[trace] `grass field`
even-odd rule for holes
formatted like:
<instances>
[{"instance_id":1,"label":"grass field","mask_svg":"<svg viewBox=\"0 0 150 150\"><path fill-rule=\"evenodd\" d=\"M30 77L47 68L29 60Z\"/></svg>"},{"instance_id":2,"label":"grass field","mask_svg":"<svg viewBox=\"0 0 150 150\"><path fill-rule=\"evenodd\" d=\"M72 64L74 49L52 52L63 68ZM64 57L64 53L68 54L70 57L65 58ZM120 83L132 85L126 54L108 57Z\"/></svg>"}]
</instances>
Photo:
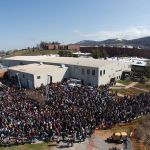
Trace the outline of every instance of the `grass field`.
<instances>
[{"instance_id":1,"label":"grass field","mask_svg":"<svg viewBox=\"0 0 150 150\"><path fill-rule=\"evenodd\" d=\"M32 56L39 55L45 55L54 54L58 54L58 50L37 50L39 49L30 50L26 49L28 50L17 50L10 53L5 57L19 56L22 55L27 55L28 57L28 55Z\"/></svg>"},{"instance_id":2,"label":"grass field","mask_svg":"<svg viewBox=\"0 0 150 150\"><path fill-rule=\"evenodd\" d=\"M50 144L51 143L44 143L40 144L28 144L15 146L7 147L0 147L0 150L50 150L51 149Z\"/></svg>"},{"instance_id":3,"label":"grass field","mask_svg":"<svg viewBox=\"0 0 150 150\"><path fill-rule=\"evenodd\" d=\"M117 83L120 83L126 85L128 85L133 82L129 80L118 80Z\"/></svg>"},{"instance_id":4,"label":"grass field","mask_svg":"<svg viewBox=\"0 0 150 150\"><path fill-rule=\"evenodd\" d=\"M113 89L114 92L117 90L117 92L123 95L133 95L137 94L144 93L143 91L131 88L127 89L122 89L124 88L121 89Z\"/></svg>"},{"instance_id":5,"label":"grass field","mask_svg":"<svg viewBox=\"0 0 150 150\"><path fill-rule=\"evenodd\" d=\"M146 84L139 83L134 87L142 88L143 89L150 90L150 83L144 83Z\"/></svg>"}]
</instances>

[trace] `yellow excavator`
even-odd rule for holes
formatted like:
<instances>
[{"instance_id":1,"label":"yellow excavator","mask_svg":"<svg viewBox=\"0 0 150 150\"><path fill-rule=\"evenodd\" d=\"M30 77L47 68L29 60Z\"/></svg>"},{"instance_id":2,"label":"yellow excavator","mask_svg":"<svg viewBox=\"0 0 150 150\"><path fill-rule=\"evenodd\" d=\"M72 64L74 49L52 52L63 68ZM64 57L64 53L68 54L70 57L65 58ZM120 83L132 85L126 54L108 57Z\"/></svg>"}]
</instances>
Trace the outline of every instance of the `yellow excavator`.
<instances>
[{"instance_id":1,"label":"yellow excavator","mask_svg":"<svg viewBox=\"0 0 150 150\"><path fill-rule=\"evenodd\" d=\"M127 133L125 132L115 132L117 133L113 133L111 137L107 138L107 140L105 141L110 142L119 143L124 141L127 140Z\"/></svg>"}]
</instances>

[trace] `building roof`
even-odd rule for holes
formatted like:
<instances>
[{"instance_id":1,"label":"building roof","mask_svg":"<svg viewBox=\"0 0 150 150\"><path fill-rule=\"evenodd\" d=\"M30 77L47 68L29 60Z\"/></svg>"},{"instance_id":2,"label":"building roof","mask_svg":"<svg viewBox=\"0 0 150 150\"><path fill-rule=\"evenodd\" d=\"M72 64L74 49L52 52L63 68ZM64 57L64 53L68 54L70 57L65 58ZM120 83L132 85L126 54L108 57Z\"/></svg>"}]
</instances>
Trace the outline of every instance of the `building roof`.
<instances>
[{"instance_id":1,"label":"building roof","mask_svg":"<svg viewBox=\"0 0 150 150\"><path fill-rule=\"evenodd\" d=\"M10 67L9 66L8 70L26 73L31 74L35 74L33 75L39 74L37 75L41 74L45 74L43 73L52 75L55 74L55 76L57 72L57 74L61 73L60 74L64 72L68 69L68 67L62 66L46 65L41 63L37 64L33 63L35 64L22 65Z\"/></svg>"},{"instance_id":2,"label":"building roof","mask_svg":"<svg viewBox=\"0 0 150 150\"><path fill-rule=\"evenodd\" d=\"M112 58L108 58L108 60L115 60L116 62L116 60L124 62L126 62L130 63L130 65L142 66L142 67L146 66L147 62L148 61L150 60L145 58L131 57L114 57Z\"/></svg>"},{"instance_id":3,"label":"building roof","mask_svg":"<svg viewBox=\"0 0 150 150\"><path fill-rule=\"evenodd\" d=\"M72 54L75 55L83 55L88 56L86 55L91 55L91 53L84 53L80 52L76 52Z\"/></svg>"},{"instance_id":4,"label":"building roof","mask_svg":"<svg viewBox=\"0 0 150 150\"><path fill-rule=\"evenodd\" d=\"M58 57L42 56L14 56L16 57L5 58L5 60L13 60L28 61L37 62L35 63L40 62L54 64L59 64L74 65L90 67L97 67L95 68L103 67L108 65L112 65L112 63L115 63L119 61L115 60L117 61L107 60L98 59L88 58L81 58L65 57Z\"/></svg>"}]
</instances>

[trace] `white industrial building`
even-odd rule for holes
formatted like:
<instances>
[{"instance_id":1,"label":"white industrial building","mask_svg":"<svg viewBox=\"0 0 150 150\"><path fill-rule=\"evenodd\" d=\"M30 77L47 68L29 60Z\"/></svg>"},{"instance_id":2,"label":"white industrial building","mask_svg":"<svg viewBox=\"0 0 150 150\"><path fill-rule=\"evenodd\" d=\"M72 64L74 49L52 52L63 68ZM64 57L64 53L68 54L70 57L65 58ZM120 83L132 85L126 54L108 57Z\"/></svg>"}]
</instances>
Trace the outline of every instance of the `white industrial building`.
<instances>
[{"instance_id":1,"label":"white industrial building","mask_svg":"<svg viewBox=\"0 0 150 150\"><path fill-rule=\"evenodd\" d=\"M41 73L45 74L45 78L43 74L43 83L44 85L47 81L47 75L49 74L53 77L52 81L55 82L60 81L64 79L64 74L60 77L59 73L60 75L59 69L62 69L65 74L65 78L69 79L70 78L74 78L79 79L81 80L83 84L88 85L96 86L103 85L109 83L111 79L115 78L116 80L120 80L123 71L129 71L131 70L130 65L130 63L126 62L108 60L104 60L89 58L80 58L64 57L60 57L40 56L18 56L14 57L6 58L2 60L2 64L9 67L9 71L11 75L12 72L20 72L21 69L27 69L26 73L29 74L36 74L36 77L41 75ZM39 83L35 83L38 81L31 79L34 83L34 87L36 87L40 86L41 82ZM32 69L28 69L29 67L33 65L29 65L27 64L32 64L35 66L31 67L34 71L32 73ZM47 72L42 71L42 68L44 68L45 65L47 69ZM59 80L53 80L56 78L57 79L59 77ZM39 65L42 61L43 65ZM62 63L64 67L60 68L61 65L62 67ZM56 71L53 71L55 67ZM22 79L22 82L24 82L24 79ZM10 67L12 66L17 66L15 67ZM41 69L37 69L40 67ZM36 63L37 65L34 64Z\"/></svg>"},{"instance_id":2,"label":"white industrial building","mask_svg":"<svg viewBox=\"0 0 150 150\"><path fill-rule=\"evenodd\" d=\"M47 65L40 63L38 64L34 64L22 65L11 67L9 67L8 72L10 78L15 77L19 78L19 81L22 87L32 88L34 87L36 88L41 86L42 85L46 85L51 82L62 82L62 80L68 77L68 67L62 66Z\"/></svg>"}]
</instances>

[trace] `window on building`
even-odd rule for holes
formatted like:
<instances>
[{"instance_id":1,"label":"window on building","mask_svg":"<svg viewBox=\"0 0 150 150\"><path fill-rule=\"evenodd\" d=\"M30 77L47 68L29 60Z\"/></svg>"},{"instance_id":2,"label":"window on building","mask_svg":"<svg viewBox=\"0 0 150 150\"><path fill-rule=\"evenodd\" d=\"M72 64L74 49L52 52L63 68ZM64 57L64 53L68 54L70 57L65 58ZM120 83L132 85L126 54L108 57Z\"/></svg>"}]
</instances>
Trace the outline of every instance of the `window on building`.
<instances>
[{"instance_id":1,"label":"window on building","mask_svg":"<svg viewBox=\"0 0 150 150\"><path fill-rule=\"evenodd\" d=\"M82 73L84 76L85 72L84 69L82 69Z\"/></svg>"},{"instance_id":2,"label":"window on building","mask_svg":"<svg viewBox=\"0 0 150 150\"><path fill-rule=\"evenodd\" d=\"M105 75L105 70L103 70L103 75Z\"/></svg>"},{"instance_id":3,"label":"window on building","mask_svg":"<svg viewBox=\"0 0 150 150\"><path fill-rule=\"evenodd\" d=\"M87 69L87 75L90 75L90 71L91 70Z\"/></svg>"},{"instance_id":4,"label":"window on building","mask_svg":"<svg viewBox=\"0 0 150 150\"><path fill-rule=\"evenodd\" d=\"M95 70L92 70L92 75L95 76Z\"/></svg>"},{"instance_id":5,"label":"window on building","mask_svg":"<svg viewBox=\"0 0 150 150\"><path fill-rule=\"evenodd\" d=\"M37 79L40 79L42 77L38 76L37 75Z\"/></svg>"},{"instance_id":6,"label":"window on building","mask_svg":"<svg viewBox=\"0 0 150 150\"><path fill-rule=\"evenodd\" d=\"M25 78L25 75L23 73L23 78Z\"/></svg>"},{"instance_id":7,"label":"window on building","mask_svg":"<svg viewBox=\"0 0 150 150\"><path fill-rule=\"evenodd\" d=\"M100 76L102 76L102 70L100 70Z\"/></svg>"}]
</instances>

